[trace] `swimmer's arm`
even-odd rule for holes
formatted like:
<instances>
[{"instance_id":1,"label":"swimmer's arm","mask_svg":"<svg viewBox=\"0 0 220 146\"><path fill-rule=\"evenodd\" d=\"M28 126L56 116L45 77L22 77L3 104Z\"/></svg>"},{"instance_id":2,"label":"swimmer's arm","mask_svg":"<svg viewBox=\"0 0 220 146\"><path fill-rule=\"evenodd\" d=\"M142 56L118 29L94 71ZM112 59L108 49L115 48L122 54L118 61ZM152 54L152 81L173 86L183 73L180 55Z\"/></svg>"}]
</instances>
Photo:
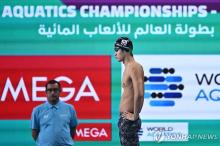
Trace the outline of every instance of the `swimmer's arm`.
<instances>
[{"instance_id":1,"label":"swimmer's arm","mask_svg":"<svg viewBox=\"0 0 220 146\"><path fill-rule=\"evenodd\" d=\"M134 120L138 119L140 111L141 111L143 105L144 93L144 84L143 71L142 67L136 67L138 66L134 67L131 71L131 77L133 85L134 93Z\"/></svg>"}]
</instances>

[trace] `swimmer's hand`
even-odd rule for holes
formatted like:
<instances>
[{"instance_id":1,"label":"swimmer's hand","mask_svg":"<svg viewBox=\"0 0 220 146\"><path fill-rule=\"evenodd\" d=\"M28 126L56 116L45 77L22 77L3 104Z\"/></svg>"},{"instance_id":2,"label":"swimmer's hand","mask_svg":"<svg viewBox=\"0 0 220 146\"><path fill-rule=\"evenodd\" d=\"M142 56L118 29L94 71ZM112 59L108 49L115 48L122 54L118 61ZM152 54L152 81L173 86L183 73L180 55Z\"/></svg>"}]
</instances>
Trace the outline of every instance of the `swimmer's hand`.
<instances>
[{"instance_id":1,"label":"swimmer's hand","mask_svg":"<svg viewBox=\"0 0 220 146\"><path fill-rule=\"evenodd\" d=\"M122 114L122 118L127 119L133 121L137 120L139 116L140 115L135 116L135 114L128 112L123 112Z\"/></svg>"}]
</instances>

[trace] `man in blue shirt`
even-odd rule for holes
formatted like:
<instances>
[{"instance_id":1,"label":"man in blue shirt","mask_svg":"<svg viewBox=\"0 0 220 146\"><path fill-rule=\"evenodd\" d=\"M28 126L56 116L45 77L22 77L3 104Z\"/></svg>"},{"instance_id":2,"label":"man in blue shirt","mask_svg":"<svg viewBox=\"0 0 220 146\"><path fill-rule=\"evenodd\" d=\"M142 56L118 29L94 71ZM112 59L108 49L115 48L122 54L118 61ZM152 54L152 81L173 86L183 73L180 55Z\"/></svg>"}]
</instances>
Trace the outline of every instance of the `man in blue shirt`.
<instances>
[{"instance_id":1,"label":"man in blue shirt","mask_svg":"<svg viewBox=\"0 0 220 146\"><path fill-rule=\"evenodd\" d=\"M31 120L32 137L36 142L37 146L72 146L74 143L72 137L74 137L77 124L78 124L77 119L76 113L72 105L66 103L59 100L59 96L61 91L61 86L59 82L55 80L51 80L47 82L45 86L46 88L47 102L38 106L33 109Z\"/></svg>"}]
</instances>

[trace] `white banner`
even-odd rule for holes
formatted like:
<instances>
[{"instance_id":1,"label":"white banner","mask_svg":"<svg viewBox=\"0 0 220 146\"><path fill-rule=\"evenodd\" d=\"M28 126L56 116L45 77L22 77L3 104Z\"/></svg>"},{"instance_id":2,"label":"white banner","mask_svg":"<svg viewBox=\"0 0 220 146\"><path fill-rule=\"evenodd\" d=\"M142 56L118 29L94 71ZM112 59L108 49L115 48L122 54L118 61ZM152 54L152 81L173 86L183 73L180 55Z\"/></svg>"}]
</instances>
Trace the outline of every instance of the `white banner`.
<instances>
[{"instance_id":1,"label":"white banner","mask_svg":"<svg viewBox=\"0 0 220 146\"><path fill-rule=\"evenodd\" d=\"M220 119L220 62L220 56L216 55L135 55L134 57L143 67L146 81L145 82L145 98L143 108L141 114L141 118L146 120L153 119L157 120L158 119L209 119ZM122 74L125 67L122 64Z\"/></svg>"},{"instance_id":2,"label":"white banner","mask_svg":"<svg viewBox=\"0 0 220 146\"><path fill-rule=\"evenodd\" d=\"M142 141L153 141L157 142L170 141L188 141L188 123L168 123L156 122L152 123L148 122L150 123L142 123L142 127L140 132L139 135L139 140Z\"/></svg>"}]
</instances>

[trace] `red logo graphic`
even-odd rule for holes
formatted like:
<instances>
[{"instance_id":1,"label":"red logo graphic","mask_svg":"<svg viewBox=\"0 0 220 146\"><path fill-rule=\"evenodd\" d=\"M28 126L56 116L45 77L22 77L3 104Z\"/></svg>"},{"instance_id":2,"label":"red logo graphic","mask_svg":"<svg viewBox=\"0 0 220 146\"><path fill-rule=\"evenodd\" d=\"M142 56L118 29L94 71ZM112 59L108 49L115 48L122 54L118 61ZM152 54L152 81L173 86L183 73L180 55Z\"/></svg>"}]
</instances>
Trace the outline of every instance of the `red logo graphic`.
<instances>
[{"instance_id":1,"label":"red logo graphic","mask_svg":"<svg viewBox=\"0 0 220 146\"><path fill-rule=\"evenodd\" d=\"M60 99L73 105L74 105L79 119L111 119L111 93L110 89L111 85L111 60L110 56L1 56L0 63L1 80L0 81L0 119L30 119L32 110L36 106L46 101L45 87L44 86L48 79L55 79L61 82L62 88L62 94L60 95Z\"/></svg>"},{"instance_id":2,"label":"red logo graphic","mask_svg":"<svg viewBox=\"0 0 220 146\"><path fill-rule=\"evenodd\" d=\"M111 139L111 124L107 123L99 124L101 123L92 123L86 124L88 123L82 123L81 125L80 123L78 127L77 125L75 140L78 141L110 141Z\"/></svg>"}]
</instances>

